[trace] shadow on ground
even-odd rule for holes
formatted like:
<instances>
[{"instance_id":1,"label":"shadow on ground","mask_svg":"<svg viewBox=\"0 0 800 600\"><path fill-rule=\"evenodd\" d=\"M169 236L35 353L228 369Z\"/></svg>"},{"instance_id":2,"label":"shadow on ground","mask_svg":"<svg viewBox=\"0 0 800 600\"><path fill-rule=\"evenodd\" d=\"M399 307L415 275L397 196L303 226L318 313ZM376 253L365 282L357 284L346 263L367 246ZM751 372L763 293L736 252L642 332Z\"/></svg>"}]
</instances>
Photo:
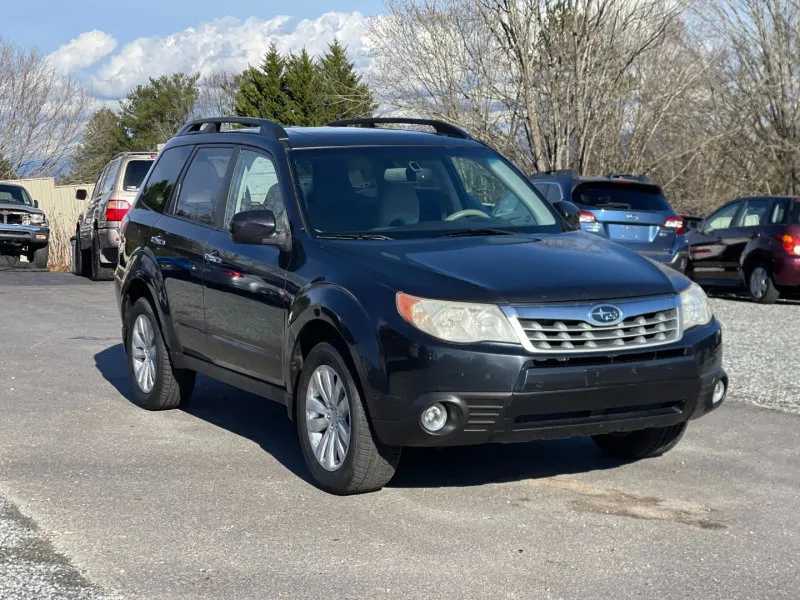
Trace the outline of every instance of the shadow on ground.
<instances>
[{"instance_id":1,"label":"shadow on ground","mask_svg":"<svg viewBox=\"0 0 800 600\"><path fill-rule=\"evenodd\" d=\"M401 488L434 487L462 487L580 473L617 467L622 463L603 455L589 439L574 438L566 440L542 441L519 444L499 444L446 448L406 448L397 473L389 486ZM295 424L288 419L285 407L203 376L199 376L190 405L181 410L207 422L253 441L303 480L310 481L310 475L302 457ZM97 369L129 402L133 397L123 346L118 344L95 355Z\"/></svg>"}]
</instances>

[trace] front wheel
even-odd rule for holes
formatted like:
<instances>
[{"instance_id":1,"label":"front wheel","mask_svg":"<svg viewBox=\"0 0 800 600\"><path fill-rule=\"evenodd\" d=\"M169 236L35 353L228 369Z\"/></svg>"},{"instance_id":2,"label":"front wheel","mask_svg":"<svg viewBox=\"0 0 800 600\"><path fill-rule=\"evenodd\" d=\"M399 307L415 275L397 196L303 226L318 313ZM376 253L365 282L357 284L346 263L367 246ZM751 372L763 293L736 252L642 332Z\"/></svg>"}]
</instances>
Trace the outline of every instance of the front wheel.
<instances>
[{"instance_id":1,"label":"front wheel","mask_svg":"<svg viewBox=\"0 0 800 600\"><path fill-rule=\"evenodd\" d=\"M47 269L49 260L49 246L45 246L35 250L28 256L29 262L32 262L36 268L41 269Z\"/></svg>"},{"instance_id":2,"label":"front wheel","mask_svg":"<svg viewBox=\"0 0 800 600\"><path fill-rule=\"evenodd\" d=\"M657 457L665 453L675 447L682 437L688 424L684 422L676 425L622 433L615 433L596 435L592 437L597 446L606 453L614 457L627 460L633 460Z\"/></svg>"},{"instance_id":3,"label":"front wheel","mask_svg":"<svg viewBox=\"0 0 800 600\"><path fill-rule=\"evenodd\" d=\"M402 449L383 445L372 432L364 404L349 368L335 347L327 343L321 343L311 351L305 361L298 386L297 409L297 423L303 455L314 479L324 490L341 495L362 493L378 490L388 483L394 475Z\"/></svg>"}]
</instances>

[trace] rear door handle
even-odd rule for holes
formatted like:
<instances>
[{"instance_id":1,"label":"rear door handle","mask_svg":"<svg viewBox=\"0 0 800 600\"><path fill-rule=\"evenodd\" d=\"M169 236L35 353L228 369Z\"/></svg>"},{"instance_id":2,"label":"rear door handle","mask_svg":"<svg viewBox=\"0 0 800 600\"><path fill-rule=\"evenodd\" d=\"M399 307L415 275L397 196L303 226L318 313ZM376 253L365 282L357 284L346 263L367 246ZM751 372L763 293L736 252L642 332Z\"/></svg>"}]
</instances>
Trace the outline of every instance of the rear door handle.
<instances>
[{"instance_id":1,"label":"rear door handle","mask_svg":"<svg viewBox=\"0 0 800 600\"><path fill-rule=\"evenodd\" d=\"M166 242L165 241L164 239L161 235L151 236L151 241L154 245L159 246L164 246Z\"/></svg>"},{"instance_id":2,"label":"rear door handle","mask_svg":"<svg viewBox=\"0 0 800 600\"><path fill-rule=\"evenodd\" d=\"M219 264L223 262L223 260L217 251L213 251L204 253L204 259L208 262L215 264Z\"/></svg>"}]
</instances>

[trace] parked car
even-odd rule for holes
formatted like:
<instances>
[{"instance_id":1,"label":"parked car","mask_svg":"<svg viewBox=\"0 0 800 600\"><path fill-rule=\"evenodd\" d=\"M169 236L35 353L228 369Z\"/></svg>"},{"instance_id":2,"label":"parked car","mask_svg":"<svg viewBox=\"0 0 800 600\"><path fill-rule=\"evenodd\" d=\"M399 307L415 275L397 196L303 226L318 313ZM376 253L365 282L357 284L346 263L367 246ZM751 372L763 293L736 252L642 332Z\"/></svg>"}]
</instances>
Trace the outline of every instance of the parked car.
<instances>
[{"instance_id":1,"label":"parked car","mask_svg":"<svg viewBox=\"0 0 800 600\"><path fill-rule=\"evenodd\" d=\"M50 232L48 218L38 205L38 201L32 199L24 187L16 184L0 183L0 256L10 257L16 262L22 255L37 268L47 268L49 257L49 244Z\"/></svg>"},{"instance_id":2,"label":"parked car","mask_svg":"<svg viewBox=\"0 0 800 600\"><path fill-rule=\"evenodd\" d=\"M702 289L678 272L595 235L577 231L577 208L566 201L550 205L511 163L458 128L442 122L413 119L356 119L318 128L285 128L268 120L234 117L199 120L188 124L165 146L124 221L115 285L135 402L149 410L172 409L189 400L198 372L284 404L297 425L303 456L319 486L340 495L379 489L393 477L403 447L461 445L590 435L605 452L628 459L658 456L675 446L689 422L715 409L724 401L728 378L722 367L721 328ZM432 127L433 132L381 128L392 123ZM225 130L229 122L246 127Z\"/></svg>"},{"instance_id":3,"label":"parked car","mask_svg":"<svg viewBox=\"0 0 800 600\"><path fill-rule=\"evenodd\" d=\"M688 247L684 235L685 231L682 217L673 209L660 187L650 182L646 176L624 175L609 175L605 177L582 177L570 169L535 173L530 177L536 188L551 202L569 200L580 209L581 229L624 245L643 255L683 272L688 261Z\"/></svg>"},{"instance_id":4,"label":"parked car","mask_svg":"<svg viewBox=\"0 0 800 600\"><path fill-rule=\"evenodd\" d=\"M699 226L704 218L696 215L681 214L680 216L683 221L684 225L684 229L687 234L691 231L695 231Z\"/></svg>"},{"instance_id":5,"label":"parked car","mask_svg":"<svg viewBox=\"0 0 800 600\"><path fill-rule=\"evenodd\" d=\"M795 294L800 292L800 198L763 196L739 198L726 203L707 217L696 231L689 235L691 260L688 274L693 280L709 288L747 289L752 299L761 303L773 303L783 294Z\"/></svg>"},{"instance_id":6,"label":"parked car","mask_svg":"<svg viewBox=\"0 0 800 600\"><path fill-rule=\"evenodd\" d=\"M98 178L90 198L86 189L77 189L76 199L83 201L88 200L87 208L79 215L76 225L75 246L75 255L73 259L73 271L76 275L89 276L94 280L112 280L116 263L120 238L119 231L120 222L129 209L147 172L156 157L156 153L125 152L117 155L106 165Z\"/></svg>"}]
</instances>

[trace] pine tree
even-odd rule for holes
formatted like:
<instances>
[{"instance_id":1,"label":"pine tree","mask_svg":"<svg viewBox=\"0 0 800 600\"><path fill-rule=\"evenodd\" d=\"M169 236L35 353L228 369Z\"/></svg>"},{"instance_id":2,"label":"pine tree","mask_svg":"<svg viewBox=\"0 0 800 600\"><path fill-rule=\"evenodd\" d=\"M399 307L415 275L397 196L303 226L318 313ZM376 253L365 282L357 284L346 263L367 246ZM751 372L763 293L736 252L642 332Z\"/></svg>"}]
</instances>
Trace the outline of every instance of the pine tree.
<instances>
[{"instance_id":1,"label":"pine tree","mask_svg":"<svg viewBox=\"0 0 800 600\"><path fill-rule=\"evenodd\" d=\"M353 63L349 61L346 48L336 39L328 46L328 50L320 61L320 77L324 102L325 121L329 121L338 119L367 117L372 115L376 107L372 94L367 85L362 82L361 78L356 72Z\"/></svg>"},{"instance_id":2,"label":"pine tree","mask_svg":"<svg viewBox=\"0 0 800 600\"><path fill-rule=\"evenodd\" d=\"M16 179L17 175L9 161L0 154L0 180L9 180Z\"/></svg>"},{"instance_id":3,"label":"pine tree","mask_svg":"<svg viewBox=\"0 0 800 600\"><path fill-rule=\"evenodd\" d=\"M285 90L288 97L293 115L292 124L299 126L312 126L323 125L326 121L323 109L324 103L321 87L320 72L318 67L304 48L298 55L291 54L286 61L285 82Z\"/></svg>"},{"instance_id":4,"label":"pine tree","mask_svg":"<svg viewBox=\"0 0 800 600\"><path fill-rule=\"evenodd\" d=\"M273 42L259 67L250 67L242 73L239 79L239 87L236 94L234 108L237 115L242 116L259 117L273 120L284 125L294 124L290 101L285 92L285 78L286 62L277 50L277 46Z\"/></svg>"}]
</instances>

